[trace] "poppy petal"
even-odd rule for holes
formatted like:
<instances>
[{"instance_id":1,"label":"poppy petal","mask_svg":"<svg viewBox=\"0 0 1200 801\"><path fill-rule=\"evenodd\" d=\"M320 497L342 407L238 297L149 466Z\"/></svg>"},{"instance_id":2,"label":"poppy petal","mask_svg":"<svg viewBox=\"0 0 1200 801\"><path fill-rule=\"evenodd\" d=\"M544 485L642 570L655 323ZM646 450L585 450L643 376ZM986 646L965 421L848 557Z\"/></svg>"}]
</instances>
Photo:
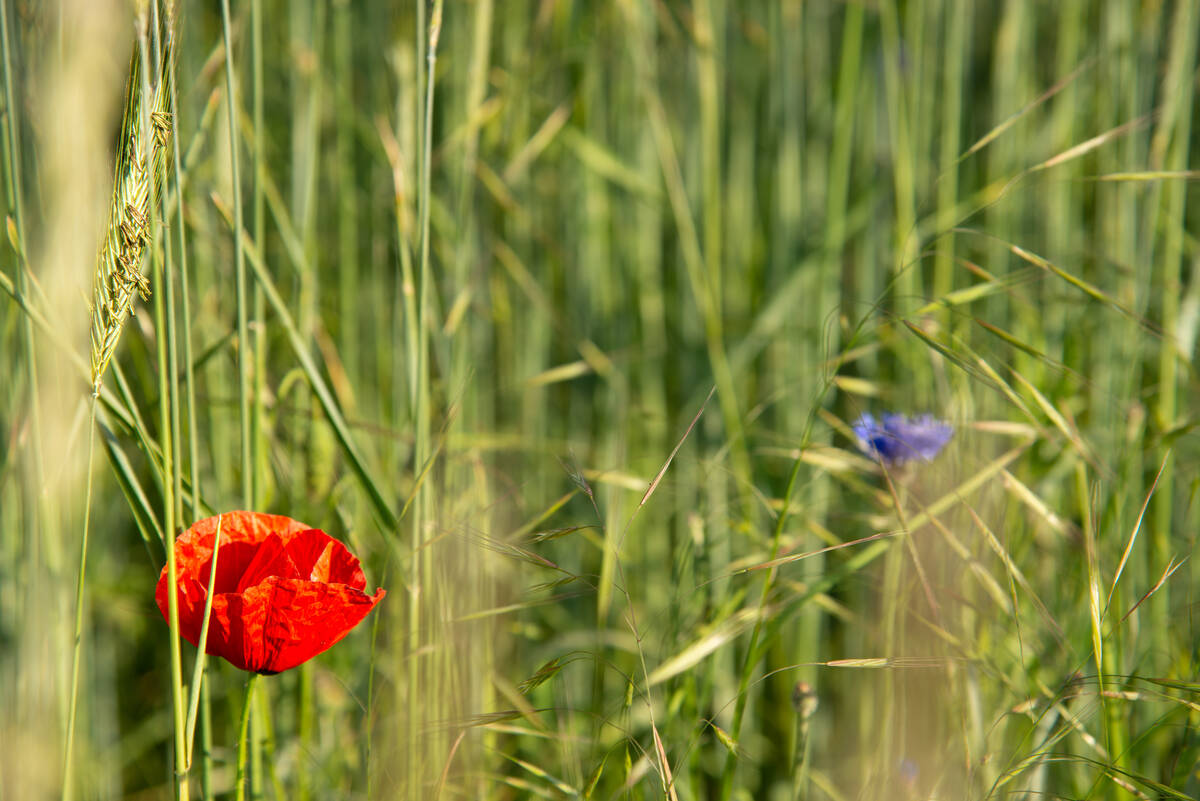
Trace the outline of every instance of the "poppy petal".
<instances>
[{"instance_id":1,"label":"poppy petal","mask_svg":"<svg viewBox=\"0 0 1200 801\"><path fill-rule=\"evenodd\" d=\"M358 559L340 542L321 531L315 529L298 533L290 539L287 545L289 553L297 568L297 577L334 584L345 584L360 590L365 590L366 581Z\"/></svg>"},{"instance_id":2,"label":"poppy petal","mask_svg":"<svg viewBox=\"0 0 1200 801\"><path fill-rule=\"evenodd\" d=\"M244 594L226 593L214 597L210 625L205 650L208 654L222 657L240 669L258 672L263 656L255 650L258 639L253 633L261 630L266 611L264 606L246 602Z\"/></svg>"},{"instance_id":3,"label":"poppy petal","mask_svg":"<svg viewBox=\"0 0 1200 801\"><path fill-rule=\"evenodd\" d=\"M308 578L312 581L329 581L333 568L333 545L331 541L325 545L320 555L313 565Z\"/></svg>"},{"instance_id":4,"label":"poppy petal","mask_svg":"<svg viewBox=\"0 0 1200 801\"><path fill-rule=\"evenodd\" d=\"M178 612L180 633L186 640L194 645L198 644L207 593L207 588L191 577L178 575ZM156 588L156 602L165 620L169 620L168 594L168 581L165 570Z\"/></svg>"},{"instance_id":5,"label":"poppy petal","mask_svg":"<svg viewBox=\"0 0 1200 801\"><path fill-rule=\"evenodd\" d=\"M223 658L239 668L260 673L275 673L294 667L331 647L356 626L387 593L381 588L372 596L365 595L366 580L357 558L339 541L288 517L247 512L233 512L220 515L221 539L213 590L212 613L204 651ZM175 540L180 635L198 647L207 598L218 517L201 520ZM169 617L167 569L163 569L156 590L156 602L165 619Z\"/></svg>"},{"instance_id":6,"label":"poppy petal","mask_svg":"<svg viewBox=\"0 0 1200 801\"><path fill-rule=\"evenodd\" d=\"M237 592L243 592L249 588L262 583L269 577L297 578L301 575L282 538L277 535L271 535L258 545L253 559L246 566L237 586ZM220 557L218 557L218 567L220 567Z\"/></svg>"},{"instance_id":7,"label":"poppy petal","mask_svg":"<svg viewBox=\"0 0 1200 801\"><path fill-rule=\"evenodd\" d=\"M298 533L311 529L307 525L282 515L271 515L253 512L233 511L198 521L176 539L177 574L181 576L190 575L202 580L207 588L211 567L211 557L216 535L218 516L220 520L221 538L214 592L235 592L248 565L256 558L257 546L273 534L282 539L285 543ZM166 581L165 567L160 577L160 585Z\"/></svg>"},{"instance_id":8,"label":"poppy petal","mask_svg":"<svg viewBox=\"0 0 1200 801\"><path fill-rule=\"evenodd\" d=\"M349 586L289 579L272 578L243 594L243 619L247 621L243 632L247 669L275 673L292 668L323 652L346 636L387 593L380 588L373 597Z\"/></svg>"}]
</instances>

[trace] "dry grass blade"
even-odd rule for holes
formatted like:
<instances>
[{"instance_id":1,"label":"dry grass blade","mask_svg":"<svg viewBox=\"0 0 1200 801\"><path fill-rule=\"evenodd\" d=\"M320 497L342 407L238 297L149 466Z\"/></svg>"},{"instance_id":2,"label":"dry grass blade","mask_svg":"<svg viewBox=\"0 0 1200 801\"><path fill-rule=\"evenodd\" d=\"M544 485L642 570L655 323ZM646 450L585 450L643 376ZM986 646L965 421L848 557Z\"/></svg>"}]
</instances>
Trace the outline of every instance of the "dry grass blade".
<instances>
[{"instance_id":1,"label":"dry grass blade","mask_svg":"<svg viewBox=\"0 0 1200 801\"><path fill-rule=\"evenodd\" d=\"M578 360L565 364L556 366L543 371L527 379L526 386L530 388L534 388L575 379L593 372L592 367L582 360Z\"/></svg>"},{"instance_id":2,"label":"dry grass blade","mask_svg":"<svg viewBox=\"0 0 1200 801\"><path fill-rule=\"evenodd\" d=\"M1025 591L1044 621L1059 641L1065 644L1063 631L1046 606L1035 591L1032 585L993 532L973 508L964 502L964 506L991 549L1001 560L1010 577Z\"/></svg>"},{"instance_id":3,"label":"dry grass blade","mask_svg":"<svg viewBox=\"0 0 1200 801\"><path fill-rule=\"evenodd\" d=\"M578 797L581 792L568 783L529 761L508 754L500 753L503 757L539 779L550 784L558 791L568 797Z\"/></svg>"},{"instance_id":4,"label":"dry grass blade","mask_svg":"<svg viewBox=\"0 0 1200 801\"><path fill-rule=\"evenodd\" d=\"M886 531L810 551L788 555L764 562L748 566L735 571L730 575L735 575L774 568L783 565L831 552L864 544L874 541L904 535L905 529Z\"/></svg>"},{"instance_id":5,"label":"dry grass blade","mask_svg":"<svg viewBox=\"0 0 1200 801\"><path fill-rule=\"evenodd\" d=\"M1068 728L1072 731L1101 759L1106 760L1111 759L1108 750L1087 729L1080 717L1069 709L1061 694L1056 694L1039 681L1038 688L1042 696L1050 700L1052 709L1062 718ZM1062 734L1066 734L1065 729Z\"/></svg>"},{"instance_id":6,"label":"dry grass blade","mask_svg":"<svg viewBox=\"0 0 1200 801\"><path fill-rule=\"evenodd\" d=\"M657 754L661 765L661 776L666 794L670 801L678 801L678 796L674 786L674 779L662 741L657 728L652 722L651 729Z\"/></svg>"},{"instance_id":7,"label":"dry grass blade","mask_svg":"<svg viewBox=\"0 0 1200 801\"><path fill-rule=\"evenodd\" d=\"M1024 342L1001 328L977 317L973 321L982 328L1010 345L1032 356L1056 370L1068 373L1078 378L1077 373L1065 364L1052 358L1037 348Z\"/></svg>"},{"instance_id":8,"label":"dry grass blade","mask_svg":"<svg viewBox=\"0 0 1200 801\"><path fill-rule=\"evenodd\" d=\"M1010 606L1009 599L994 577L987 570L971 553L952 531L935 516L929 521L941 535L944 541L965 564L970 572L979 582L998 608L1006 614L1016 616L1015 603Z\"/></svg>"},{"instance_id":9,"label":"dry grass blade","mask_svg":"<svg viewBox=\"0 0 1200 801\"><path fill-rule=\"evenodd\" d=\"M453 619L454 623L462 623L500 616L523 610L546 606L571 601L577 598L586 596L582 593L559 595L480 610L462 615ZM538 588L544 590L544 585Z\"/></svg>"},{"instance_id":10,"label":"dry grass blade","mask_svg":"<svg viewBox=\"0 0 1200 801\"><path fill-rule=\"evenodd\" d=\"M605 765L604 759L597 764L584 790L583 798L588 799L592 798L603 772Z\"/></svg>"},{"instance_id":11,"label":"dry grass blade","mask_svg":"<svg viewBox=\"0 0 1200 801\"><path fill-rule=\"evenodd\" d=\"M875 669L881 668L896 669L920 669L945 667L949 660L943 657L917 657L872 657L850 658L832 660L820 663L827 667L836 668Z\"/></svg>"},{"instance_id":12,"label":"dry grass blade","mask_svg":"<svg viewBox=\"0 0 1200 801\"><path fill-rule=\"evenodd\" d=\"M1102 626L1102 612L1100 600L1100 572L1096 525L1093 511L1094 507L1094 492L1088 485L1086 466L1081 463L1075 463L1075 475L1080 507L1079 513L1082 524L1087 585L1088 591L1088 608L1091 625L1093 652L1100 688L1105 686L1105 673L1109 672L1104 657L1104 634Z\"/></svg>"},{"instance_id":13,"label":"dry grass blade","mask_svg":"<svg viewBox=\"0 0 1200 801\"><path fill-rule=\"evenodd\" d=\"M1157 473L1140 511L1128 542L1115 573L1104 607L1106 613L1109 608L1119 580L1127 563L1142 526L1145 514L1165 469L1170 455L1169 449ZM1162 580L1165 581L1165 574Z\"/></svg>"},{"instance_id":14,"label":"dry grass blade","mask_svg":"<svg viewBox=\"0 0 1200 801\"><path fill-rule=\"evenodd\" d=\"M652 687L689 670L715 651L750 629L757 620L768 615L756 609L742 609L714 626L680 652L663 663L647 676L646 683L647 687Z\"/></svg>"},{"instance_id":15,"label":"dry grass blade","mask_svg":"<svg viewBox=\"0 0 1200 801\"><path fill-rule=\"evenodd\" d=\"M1079 157L1149 122L1149 117L1145 116L1123 124L1068 149L1033 167L1030 171L1045 170Z\"/></svg>"},{"instance_id":16,"label":"dry grass blade","mask_svg":"<svg viewBox=\"0 0 1200 801\"><path fill-rule=\"evenodd\" d=\"M1034 109L1045 103L1072 83L1081 73L1091 66L1091 61L1082 64L1065 77L1015 113L1007 118L973 144L957 161L960 162L984 148Z\"/></svg>"},{"instance_id":17,"label":"dry grass blade","mask_svg":"<svg viewBox=\"0 0 1200 801\"><path fill-rule=\"evenodd\" d=\"M644 506L648 499L658 486L673 460L697 423L716 390L716 386L713 386L695 416L659 471L651 482L638 504L638 509Z\"/></svg>"},{"instance_id":18,"label":"dry grass blade","mask_svg":"<svg viewBox=\"0 0 1200 801\"><path fill-rule=\"evenodd\" d=\"M166 78L174 51L171 36L163 36L164 48L153 86L143 74L141 55L136 47L131 62L126 105L118 144L116 174L107 232L99 254L93 282L91 339L91 376L94 391L98 391L105 371L116 348L124 322L132 313L135 291L147 300L150 286L140 267L151 237L152 200L164 181L167 150L172 132L170 86Z\"/></svg>"},{"instance_id":19,"label":"dry grass blade","mask_svg":"<svg viewBox=\"0 0 1200 801\"><path fill-rule=\"evenodd\" d=\"M1160 579L1122 618L1120 622L1123 623L1145 601L1161 589L1172 574L1188 560L1186 558L1176 563L1173 557Z\"/></svg>"},{"instance_id":20,"label":"dry grass blade","mask_svg":"<svg viewBox=\"0 0 1200 801\"><path fill-rule=\"evenodd\" d=\"M971 304L977 301L985 299L995 294L1008 292L1025 280L1024 275L1017 275L1000 278L992 277L981 283L953 291L928 303L917 310L913 316L921 317L929 314L940 308L949 308Z\"/></svg>"},{"instance_id":21,"label":"dry grass blade","mask_svg":"<svg viewBox=\"0 0 1200 801\"><path fill-rule=\"evenodd\" d=\"M549 145L570 118L571 109L568 103L562 103L547 117L540 128L506 167L503 176L505 182L511 185L522 177L533 162Z\"/></svg>"},{"instance_id":22,"label":"dry grass blade","mask_svg":"<svg viewBox=\"0 0 1200 801\"><path fill-rule=\"evenodd\" d=\"M908 320L900 320L910 332L927 345L970 376L986 384L990 384L1003 391L1007 388L1003 381L998 378L993 371L982 370L978 367L971 364L969 360L952 346L939 340ZM967 349L956 343L964 353ZM1018 401L1014 401L1019 407L1024 408ZM1009 391L1004 393L1009 396Z\"/></svg>"},{"instance_id":23,"label":"dry grass blade","mask_svg":"<svg viewBox=\"0 0 1200 801\"><path fill-rule=\"evenodd\" d=\"M435 801L441 798L446 784L454 757L466 734L464 730L458 734L453 743L447 756L435 790L434 797Z\"/></svg>"},{"instance_id":24,"label":"dry grass blade","mask_svg":"<svg viewBox=\"0 0 1200 801\"><path fill-rule=\"evenodd\" d=\"M1189 181L1200 180L1200 170L1160 170L1156 171L1134 171L1111 173L1091 177L1091 180L1099 182L1143 182L1169 180L1184 180Z\"/></svg>"},{"instance_id":25,"label":"dry grass blade","mask_svg":"<svg viewBox=\"0 0 1200 801\"><path fill-rule=\"evenodd\" d=\"M806 552L786 555L769 561L752 564L732 571L729 575L735 575L773 568L821 554L905 534L914 534L938 515L957 504L964 501L965 497L987 483L993 476L1002 471L1024 451L1026 446L1022 445L1007 452L986 465L983 469L950 492L924 507L921 512L908 518L903 529L878 532L872 535Z\"/></svg>"},{"instance_id":26,"label":"dry grass blade","mask_svg":"<svg viewBox=\"0 0 1200 801\"><path fill-rule=\"evenodd\" d=\"M1037 405L1051 422L1083 458L1090 463L1096 463L1097 459L1092 450L1050 400L1031 382L1015 369L1010 372L1016 380L1034 399Z\"/></svg>"},{"instance_id":27,"label":"dry grass blade","mask_svg":"<svg viewBox=\"0 0 1200 801\"><path fill-rule=\"evenodd\" d=\"M1061 535L1066 533L1068 529L1067 525L1060 516L1047 506L1045 502L1025 484L1018 479L1010 472L1006 470L1002 474L1004 488L1055 532Z\"/></svg>"},{"instance_id":28,"label":"dry grass blade","mask_svg":"<svg viewBox=\"0 0 1200 801\"><path fill-rule=\"evenodd\" d=\"M1147 323L1132 310L1122 303L1104 292L1092 284L1071 274L1055 265L1051 262L1017 245L1010 245L1009 250L1020 258L1057 276L1086 294L1093 299L1113 309L1128 318L1145 327Z\"/></svg>"}]
</instances>

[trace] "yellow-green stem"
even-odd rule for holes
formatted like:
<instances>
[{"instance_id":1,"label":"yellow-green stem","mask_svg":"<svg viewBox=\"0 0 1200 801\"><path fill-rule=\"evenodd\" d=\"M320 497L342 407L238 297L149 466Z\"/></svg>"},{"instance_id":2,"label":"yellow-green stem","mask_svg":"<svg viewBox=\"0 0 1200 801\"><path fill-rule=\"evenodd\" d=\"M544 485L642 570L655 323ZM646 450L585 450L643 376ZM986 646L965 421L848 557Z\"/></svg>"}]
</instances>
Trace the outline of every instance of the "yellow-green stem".
<instances>
[{"instance_id":1,"label":"yellow-green stem","mask_svg":"<svg viewBox=\"0 0 1200 801\"><path fill-rule=\"evenodd\" d=\"M250 719L254 692L259 677L258 673L251 673L247 681L245 698L239 730L235 786L235 795L236 801L245 801L246 797L247 777L247 751ZM259 777L254 777L255 781L259 781Z\"/></svg>"},{"instance_id":2,"label":"yellow-green stem","mask_svg":"<svg viewBox=\"0 0 1200 801\"><path fill-rule=\"evenodd\" d=\"M208 633L210 624L220 543L222 522L221 517L218 517L211 560L205 605L199 639L199 646L192 681L186 728L186 752L185 770L190 770L194 741L194 733L203 682Z\"/></svg>"},{"instance_id":3,"label":"yellow-green stem","mask_svg":"<svg viewBox=\"0 0 1200 801\"><path fill-rule=\"evenodd\" d=\"M94 450L95 415L99 392L97 387L93 392L90 407L88 458L86 464L87 474L83 531L80 543L80 559L75 602L75 622L72 655L71 679L64 756L64 767L62 787L62 800L67 801L72 797L73 779L74 738L78 700L78 683L81 654L83 609L85 590L85 579L93 482L91 466Z\"/></svg>"},{"instance_id":4,"label":"yellow-green stem","mask_svg":"<svg viewBox=\"0 0 1200 801\"><path fill-rule=\"evenodd\" d=\"M233 203L238 360L238 395L241 438L241 481L243 502L247 508L253 508L253 472L254 466L251 448L250 397L248 369L252 361L252 351L249 344L248 323L249 303L247 299L244 248L240 234L243 218L239 163L238 115L236 97L236 83L232 57L233 44L228 0L221 0L226 74L226 95Z\"/></svg>"}]
</instances>

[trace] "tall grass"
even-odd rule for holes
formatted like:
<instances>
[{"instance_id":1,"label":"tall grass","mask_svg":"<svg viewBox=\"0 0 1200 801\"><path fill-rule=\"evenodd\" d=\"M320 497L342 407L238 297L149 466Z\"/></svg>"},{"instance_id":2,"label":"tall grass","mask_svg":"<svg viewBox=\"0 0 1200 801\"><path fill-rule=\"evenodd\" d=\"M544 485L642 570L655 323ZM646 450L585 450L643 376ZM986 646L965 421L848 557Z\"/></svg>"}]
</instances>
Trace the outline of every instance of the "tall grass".
<instances>
[{"instance_id":1,"label":"tall grass","mask_svg":"<svg viewBox=\"0 0 1200 801\"><path fill-rule=\"evenodd\" d=\"M1 4L4 78L3 165L7 243L0 274L0 798L232 798L246 742L246 798L1108 799L1200 797L1195 602L1198 444L1195 345L1200 326L1196 180L1197 3L1090 2L616 2L250 2L180 7L163 200L147 218L152 299L112 343L91 429L87 288L104 238L134 34L123 3ZM389 597L348 639L307 665L256 682L210 659L197 695L188 645L177 662L151 594L175 534L200 517L245 506L293 516L345 540ZM886 469L858 451L849 425L864 411L932 412L957 426L950 448L933 462ZM74 589L81 579L78 693L73 693ZM176 717L194 697L195 745ZM89 519L86 572L76 557ZM106 458L88 460L89 430Z\"/></svg>"}]
</instances>

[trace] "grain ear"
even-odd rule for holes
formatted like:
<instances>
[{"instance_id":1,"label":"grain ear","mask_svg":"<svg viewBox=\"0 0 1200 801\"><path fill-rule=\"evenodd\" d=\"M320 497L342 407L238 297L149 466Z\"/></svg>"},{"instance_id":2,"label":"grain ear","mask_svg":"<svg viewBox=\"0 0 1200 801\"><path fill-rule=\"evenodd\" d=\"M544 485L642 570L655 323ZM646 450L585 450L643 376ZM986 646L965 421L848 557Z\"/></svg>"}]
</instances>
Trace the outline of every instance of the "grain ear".
<instances>
[{"instance_id":1,"label":"grain ear","mask_svg":"<svg viewBox=\"0 0 1200 801\"><path fill-rule=\"evenodd\" d=\"M167 149L172 131L170 85L167 78L174 54L173 38L169 33L174 14L168 14L159 29L155 51L159 53L153 75L147 75L150 58L145 19L139 26L139 35L131 57L125 107L116 157L115 181L106 234L98 255L94 276L91 306L91 376L94 390L98 391L127 317L133 314L134 293L149 298L149 282L142 272L143 258L152 235L152 202L164 181Z\"/></svg>"}]
</instances>

